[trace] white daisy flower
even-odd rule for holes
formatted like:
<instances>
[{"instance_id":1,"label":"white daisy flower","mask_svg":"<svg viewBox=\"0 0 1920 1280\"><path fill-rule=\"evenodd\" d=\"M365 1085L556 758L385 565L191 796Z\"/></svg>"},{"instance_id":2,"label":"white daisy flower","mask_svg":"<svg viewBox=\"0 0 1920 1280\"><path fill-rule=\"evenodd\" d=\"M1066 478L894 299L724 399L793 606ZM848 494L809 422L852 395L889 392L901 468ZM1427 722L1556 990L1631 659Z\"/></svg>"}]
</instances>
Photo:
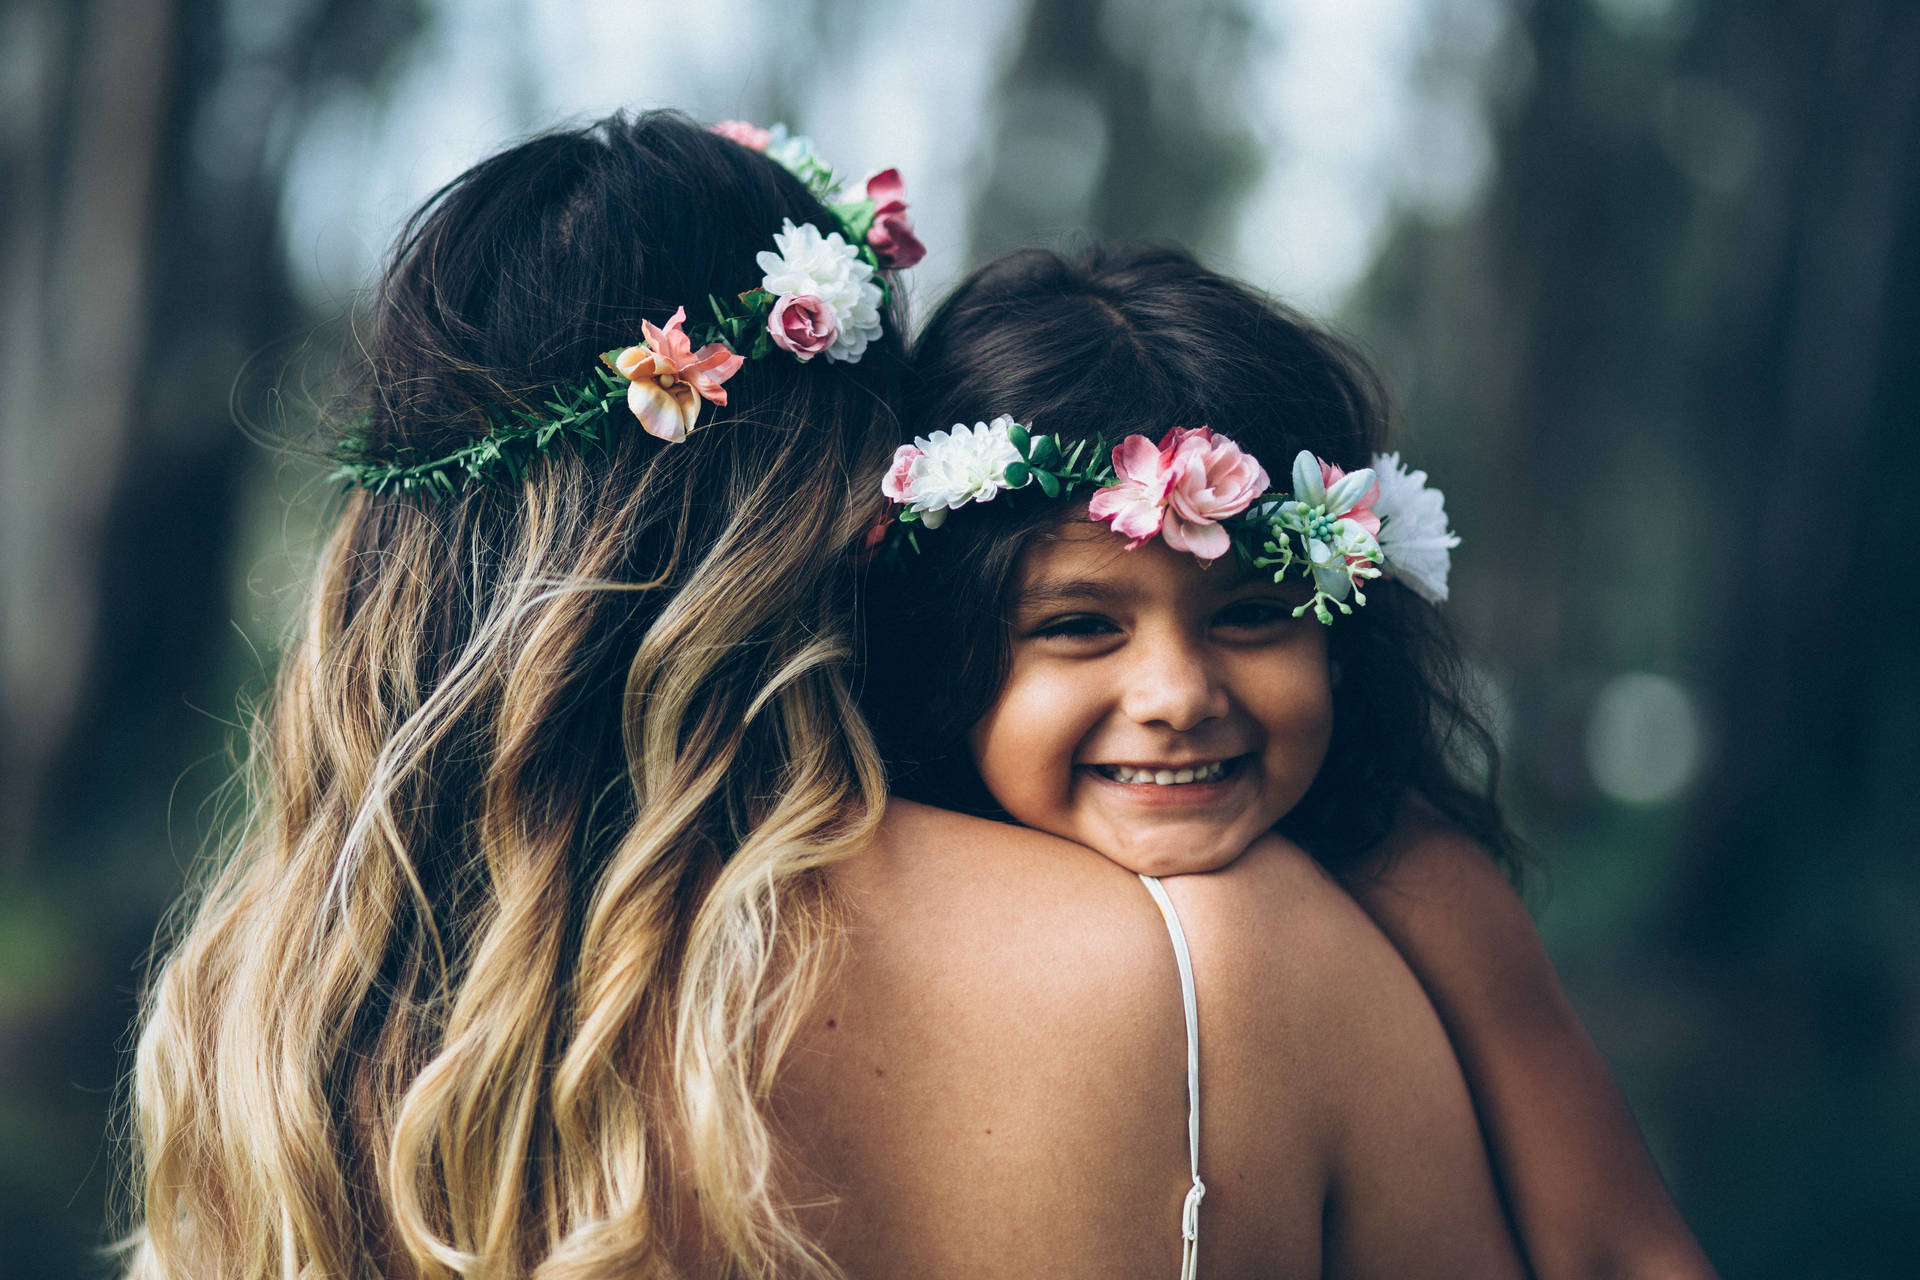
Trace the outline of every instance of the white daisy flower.
<instances>
[{"instance_id":1,"label":"white daisy flower","mask_svg":"<svg viewBox=\"0 0 1920 1280\"><path fill-rule=\"evenodd\" d=\"M1428 602L1437 604L1447 599L1451 549L1459 545L1459 538L1448 527L1442 491L1427 487L1427 472L1405 470L1397 453L1375 455L1372 461L1380 488L1373 509L1383 522L1378 538L1387 575L1401 580Z\"/></svg>"},{"instance_id":2,"label":"white daisy flower","mask_svg":"<svg viewBox=\"0 0 1920 1280\"><path fill-rule=\"evenodd\" d=\"M859 257L857 247L848 244L837 231L823 236L812 223L796 225L788 218L774 238L778 252L761 251L756 260L765 274L761 287L777 297L808 295L819 298L832 312L836 335L823 353L828 360L855 362L881 333L881 292L871 266Z\"/></svg>"},{"instance_id":3,"label":"white daisy flower","mask_svg":"<svg viewBox=\"0 0 1920 1280\"><path fill-rule=\"evenodd\" d=\"M937 528L944 520L947 512L971 501L988 502L1002 489L1014 487L1007 482L1007 467L1023 460L1008 435L1014 419L1004 414L988 423L976 423L972 428L957 424L949 431L936 431L913 442L921 455L912 459L907 476L912 496L910 508L921 515L926 528Z\"/></svg>"}]
</instances>

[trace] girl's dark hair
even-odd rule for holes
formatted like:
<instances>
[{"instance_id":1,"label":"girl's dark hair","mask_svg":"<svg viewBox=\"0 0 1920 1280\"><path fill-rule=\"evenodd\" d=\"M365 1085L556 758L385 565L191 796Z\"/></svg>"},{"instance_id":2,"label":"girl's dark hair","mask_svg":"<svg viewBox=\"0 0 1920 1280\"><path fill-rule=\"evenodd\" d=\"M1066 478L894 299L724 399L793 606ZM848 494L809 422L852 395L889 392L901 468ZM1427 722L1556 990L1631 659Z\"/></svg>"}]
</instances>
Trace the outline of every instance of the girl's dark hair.
<instances>
[{"instance_id":1,"label":"girl's dark hair","mask_svg":"<svg viewBox=\"0 0 1920 1280\"><path fill-rule=\"evenodd\" d=\"M1257 455L1282 487L1294 454L1304 448L1348 470L1366 466L1386 433L1384 397L1374 375L1351 347L1297 314L1204 267L1184 251L1162 247L1094 247L1074 260L1038 249L1009 254L977 270L941 305L918 342L902 416L909 436L1005 414L1066 442L1142 433L1157 441L1169 427L1209 425ZM1464 695L1458 653L1436 609L1395 583L1371 585L1366 606L1331 627L1328 652L1337 669L1332 745L1312 788L1278 828L1338 871L1381 842L1404 801L1420 802L1480 841L1512 870L1520 849L1495 800L1497 744ZM967 508L877 573L867 593L867 706L901 795L1004 818L979 781L965 748L968 730L988 708L1008 671L1007 595L1019 554L1036 534L1059 521L1086 493L1050 501L1034 490Z\"/></svg>"}]
</instances>

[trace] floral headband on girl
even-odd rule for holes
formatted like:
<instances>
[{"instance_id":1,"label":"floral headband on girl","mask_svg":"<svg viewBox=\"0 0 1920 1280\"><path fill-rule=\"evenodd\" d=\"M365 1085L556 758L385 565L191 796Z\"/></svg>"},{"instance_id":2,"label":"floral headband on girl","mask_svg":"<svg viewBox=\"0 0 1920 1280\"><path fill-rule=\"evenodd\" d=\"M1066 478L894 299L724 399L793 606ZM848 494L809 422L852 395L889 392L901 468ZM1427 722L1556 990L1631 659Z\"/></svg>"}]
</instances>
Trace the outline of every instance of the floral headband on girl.
<instances>
[{"instance_id":1,"label":"floral headband on girl","mask_svg":"<svg viewBox=\"0 0 1920 1280\"><path fill-rule=\"evenodd\" d=\"M1110 462L1080 464L1086 440L1063 452L1058 441L1002 416L988 423L955 426L899 447L882 485L900 523L936 529L959 507L993 500L997 493L1037 486L1049 499L1088 484L1097 488L1088 501L1088 519L1108 522L1132 551L1155 537L1207 564L1234 549L1254 569L1271 569L1276 583L1298 564L1316 593L1293 613L1297 618L1310 610L1324 624L1366 602L1361 583L1383 577L1400 580L1430 603L1445 601L1451 551L1460 540L1448 527L1442 492L1427 486L1425 472L1404 470L1397 454L1374 455L1371 467L1347 473L1304 449L1292 460L1292 492L1269 492L1269 475L1257 460L1230 439L1207 428L1171 428L1156 447L1144 434L1129 435L1111 450ZM1106 451L1096 443L1092 459Z\"/></svg>"},{"instance_id":2,"label":"floral headband on girl","mask_svg":"<svg viewBox=\"0 0 1920 1280\"><path fill-rule=\"evenodd\" d=\"M703 404L726 405L725 382L748 360L783 352L803 363L815 357L853 364L880 335L888 291L886 272L917 265L926 251L915 235L898 172L888 168L857 187L844 187L807 138L789 134L783 124L766 130L739 120L713 125L713 132L768 156L798 177L831 213L836 227L824 234L813 224L786 220L773 237L775 249L757 254L762 282L731 300L706 299L713 318L688 324L684 305L662 327L641 320L641 342L606 352L588 382L544 404L545 412L491 413L491 430L446 455L422 461L381 457L363 430L348 434L332 477L378 492L454 493L468 481L518 480L529 463L559 441L602 443L615 423L610 408L622 397L644 431L665 441L682 443L696 426Z\"/></svg>"}]
</instances>

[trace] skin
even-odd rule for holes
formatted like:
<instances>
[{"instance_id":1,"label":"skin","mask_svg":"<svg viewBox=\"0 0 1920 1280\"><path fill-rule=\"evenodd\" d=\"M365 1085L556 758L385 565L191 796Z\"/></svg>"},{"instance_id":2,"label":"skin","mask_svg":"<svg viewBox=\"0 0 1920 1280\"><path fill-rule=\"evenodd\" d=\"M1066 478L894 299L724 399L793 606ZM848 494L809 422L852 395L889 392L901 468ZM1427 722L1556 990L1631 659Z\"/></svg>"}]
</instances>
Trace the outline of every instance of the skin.
<instances>
[{"instance_id":1,"label":"skin","mask_svg":"<svg viewBox=\"0 0 1920 1280\"><path fill-rule=\"evenodd\" d=\"M1131 871L1164 876L1224 868L1297 802L1323 761L1332 719L1323 627L1287 616L1299 593L1198 563L1156 540L1128 553L1106 527L1073 521L1028 550L1016 567L1010 677L970 741L982 778L1008 812L1027 825L1086 844ZM1466 1073L1509 1204L1535 1274L1550 1280L1627 1276L1703 1280L1715 1274L1672 1203L1609 1071L1570 1006L1522 903L1486 852L1444 823L1411 806L1373 865L1346 886L1411 966L1437 1009ZM1165 787L1104 778L1099 765L1173 766L1237 757L1241 763L1223 783Z\"/></svg>"},{"instance_id":2,"label":"skin","mask_svg":"<svg viewBox=\"0 0 1920 1280\"><path fill-rule=\"evenodd\" d=\"M782 1192L808 1208L802 1222L852 1277L1072 1277L1155 1280L1178 1273L1180 1205L1188 1186L1184 1040L1177 973L1164 924L1136 878L1088 849L1040 833L894 801L869 849L824 869L843 917L845 949L833 983L789 1052L772 1104L789 1158ZM1400 958L1348 896L1297 847L1268 836L1220 873L1168 882L1192 948L1201 998L1201 1273L1213 1277L1517 1277L1522 1274L1458 1065L1430 1005Z\"/></svg>"},{"instance_id":3,"label":"skin","mask_svg":"<svg viewBox=\"0 0 1920 1280\"><path fill-rule=\"evenodd\" d=\"M1324 626L1291 616L1303 593L1298 584L1278 585L1265 576L1237 574L1227 561L1207 566L1155 539L1131 551L1105 526L1076 520L1027 547L1015 568L1009 677L970 737L982 782L1021 824L1088 845L1132 871L1155 876L1213 870L1232 861L1301 799L1325 757L1333 717ZM1168 786L1113 778L1115 767L1176 771L1225 763L1223 777Z\"/></svg>"},{"instance_id":4,"label":"skin","mask_svg":"<svg viewBox=\"0 0 1920 1280\"><path fill-rule=\"evenodd\" d=\"M1477 844L1433 815L1408 805L1372 868L1349 879L1348 889L1408 961L1432 1000L1464 1067L1506 1196L1535 1274L1546 1280L1600 1280L1604 1277L1644 1277L1650 1280L1712 1280L1716 1273L1679 1214L1604 1061L1572 1009L1523 903L1490 857Z\"/></svg>"}]
</instances>

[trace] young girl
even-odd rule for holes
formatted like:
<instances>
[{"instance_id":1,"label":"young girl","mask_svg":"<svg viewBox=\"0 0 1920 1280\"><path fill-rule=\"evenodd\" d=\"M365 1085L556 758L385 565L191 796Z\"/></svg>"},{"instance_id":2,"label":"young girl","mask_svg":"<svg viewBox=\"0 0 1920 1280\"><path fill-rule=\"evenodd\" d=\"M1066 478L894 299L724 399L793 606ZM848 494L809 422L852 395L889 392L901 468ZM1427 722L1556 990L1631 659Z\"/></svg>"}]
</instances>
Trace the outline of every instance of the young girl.
<instances>
[{"instance_id":1,"label":"young girl","mask_svg":"<svg viewBox=\"0 0 1920 1280\"><path fill-rule=\"evenodd\" d=\"M908 422L916 430L883 485L900 522L869 595L867 705L906 796L1020 822L1083 843L1147 877L1220 869L1269 831L1297 841L1346 883L1419 975L1456 1044L1522 1241L1537 1275L1712 1275L1671 1203L1604 1064L1574 1017L1507 876L1519 852L1493 798L1494 743L1462 697L1454 655L1433 606L1445 597L1449 533L1438 495L1378 447L1385 420L1372 376L1341 343L1173 250L1095 251L1075 263L1041 251L1013 255L976 272L935 315L919 345Z\"/></svg>"}]
</instances>

